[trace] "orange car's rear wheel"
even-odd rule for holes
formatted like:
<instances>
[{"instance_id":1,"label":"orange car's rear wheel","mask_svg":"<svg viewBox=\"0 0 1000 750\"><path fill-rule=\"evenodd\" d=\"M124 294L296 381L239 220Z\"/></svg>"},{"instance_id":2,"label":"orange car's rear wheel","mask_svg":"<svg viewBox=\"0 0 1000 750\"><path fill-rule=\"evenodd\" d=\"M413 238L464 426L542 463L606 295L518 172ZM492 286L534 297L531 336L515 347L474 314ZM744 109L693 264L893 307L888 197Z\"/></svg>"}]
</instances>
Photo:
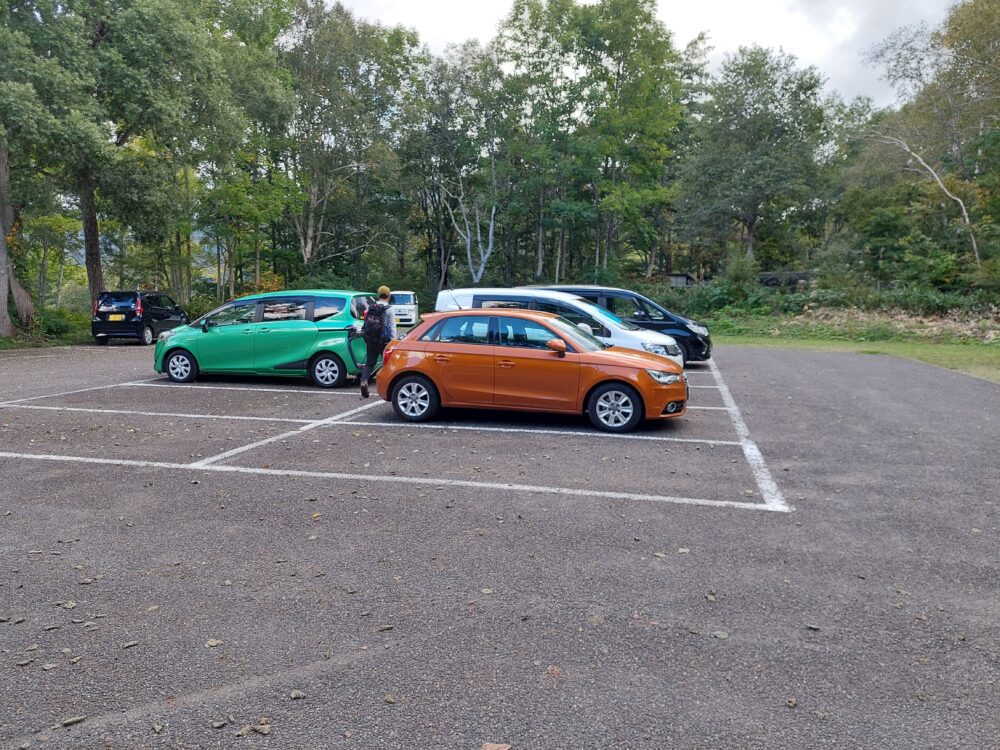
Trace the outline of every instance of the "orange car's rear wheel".
<instances>
[{"instance_id":1,"label":"orange car's rear wheel","mask_svg":"<svg viewBox=\"0 0 1000 750\"><path fill-rule=\"evenodd\" d=\"M604 431L621 433L630 431L638 425L643 416L643 404L638 392L630 386L620 383L607 383L595 389L588 400L588 416L595 427Z\"/></svg>"},{"instance_id":2,"label":"orange car's rear wheel","mask_svg":"<svg viewBox=\"0 0 1000 750\"><path fill-rule=\"evenodd\" d=\"M413 422L423 422L432 419L440 409L440 398L436 389L430 381L420 375L409 375L402 378L394 384L391 396L391 401L395 412L402 419Z\"/></svg>"}]
</instances>

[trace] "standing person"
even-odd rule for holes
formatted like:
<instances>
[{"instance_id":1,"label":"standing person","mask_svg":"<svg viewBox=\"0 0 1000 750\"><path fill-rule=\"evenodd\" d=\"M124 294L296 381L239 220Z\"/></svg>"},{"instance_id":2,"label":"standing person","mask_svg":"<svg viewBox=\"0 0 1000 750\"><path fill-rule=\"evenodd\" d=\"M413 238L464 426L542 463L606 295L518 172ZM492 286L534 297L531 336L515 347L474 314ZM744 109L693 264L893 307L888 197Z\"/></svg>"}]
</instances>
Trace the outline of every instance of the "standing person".
<instances>
[{"instance_id":1,"label":"standing person","mask_svg":"<svg viewBox=\"0 0 1000 750\"><path fill-rule=\"evenodd\" d=\"M369 388L378 359L382 356L386 344L397 336L396 324L390 303L391 290L386 285L378 288L378 299L368 305L362 329L366 344L366 360L360 375L361 395L365 398L369 398Z\"/></svg>"}]
</instances>

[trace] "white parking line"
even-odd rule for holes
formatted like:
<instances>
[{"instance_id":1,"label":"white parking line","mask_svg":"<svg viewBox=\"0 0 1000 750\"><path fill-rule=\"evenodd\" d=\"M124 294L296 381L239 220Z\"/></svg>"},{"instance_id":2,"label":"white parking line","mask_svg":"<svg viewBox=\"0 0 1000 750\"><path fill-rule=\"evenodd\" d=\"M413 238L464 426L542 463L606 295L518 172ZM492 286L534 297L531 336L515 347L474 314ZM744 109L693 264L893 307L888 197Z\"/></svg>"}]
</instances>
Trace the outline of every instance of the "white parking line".
<instances>
[{"instance_id":1,"label":"white parking line","mask_svg":"<svg viewBox=\"0 0 1000 750\"><path fill-rule=\"evenodd\" d=\"M720 387L716 385L690 385L687 387L694 389L717 389Z\"/></svg>"},{"instance_id":2,"label":"white parking line","mask_svg":"<svg viewBox=\"0 0 1000 750\"><path fill-rule=\"evenodd\" d=\"M293 393L303 395L325 395L358 396L358 391L351 389L340 389L294 388L227 386L183 384L166 382L162 379L139 381L123 384L131 386L185 389L220 390L262 392Z\"/></svg>"},{"instance_id":3,"label":"white parking line","mask_svg":"<svg viewBox=\"0 0 1000 750\"><path fill-rule=\"evenodd\" d=\"M518 492L616 500L626 500L776 512L789 512L789 507L772 504L714 500L633 493L535 485L511 484L451 479L358 474L348 473L270 469L224 465L206 465L201 462L191 464L39 454L0 452L0 458L107 465L178 470L246 474L267 476L330 479L364 482L378 482L440 487L457 487L510 492Z\"/></svg>"},{"instance_id":4,"label":"white parking line","mask_svg":"<svg viewBox=\"0 0 1000 750\"><path fill-rule=\"evenodd\" d=\"M2 406L49 398L53 398L87 392L110 389L120 387L135 385L137 381L124 382L72 390L17 399L0 402L0 406Z\"/></svg>"},{"instance_id":5,"label":"white parking line","mask_svg":"<svg viewBox=\"0 0 1000 750\"><path fill-rule=\"evenodd\" d=\"M23 409L68 412L77 412L99 414L109 414L160 417L250 421L277 422L307 424L316 420L270 417L265 417L234 415L222 415L141 411L59 406L47 406L32 404L0 404L0 408L13 409Z\"/></svg>"},{"instance_id":6,"label":"white parking line","mask_svg":"<svg viewBox=\"0 0 1000 750\"><path fill-rule=\"evenodd\" d=\"M794 510L785 501L765 462L761 453L755 442L750 437L749 430L728 388L725 384L714 361L710 361L709 364L720 388L720 392L740 441L746 459L753 473L765 504L773 510L787 512Z\"/></svg>"},{"instance_id":7,"label":"white parking line","mask_svg":"<svg viewBox=\"0 0 1000 750\"><path fill-rule=\"evenodd\" d=\"M333 424L349 426L353 425L403 429L408 428L446 430L497 432L502 433L521 433L569 436L578 436L590 438L604 438L653 441L740 446L738 441L671 437L665 436L608 433L595 431L547 429L543 428L515 428L469 425L392 422L375 422L344 420L339 420Z\"/></svg>"},{"instance_id":8,"label":"white parking line","mask_svg":"<svg viewBox=\"0 0 1000 750\"><path fill-rule=\"evenodd\" d=\"M376 401L362 406L324 419L311 421L296 430L283 433L206 458L191 464L192 467L201 468L211 465L259 447L293 437L303 432L327 425L380 405L382 401Z\"/></svg>"},{"instance_id":9,"label":"white parking line","mask_svg":"<svg viewBox=\"0 0 1000 750\"><path fill-rule=\"evenodd\" d=\"M722 407L710 406L706 406L688 405L687 408L689 410L700 410L723 411L729 411L729 407L724 406Z\"/></svg>"}]
</instances>

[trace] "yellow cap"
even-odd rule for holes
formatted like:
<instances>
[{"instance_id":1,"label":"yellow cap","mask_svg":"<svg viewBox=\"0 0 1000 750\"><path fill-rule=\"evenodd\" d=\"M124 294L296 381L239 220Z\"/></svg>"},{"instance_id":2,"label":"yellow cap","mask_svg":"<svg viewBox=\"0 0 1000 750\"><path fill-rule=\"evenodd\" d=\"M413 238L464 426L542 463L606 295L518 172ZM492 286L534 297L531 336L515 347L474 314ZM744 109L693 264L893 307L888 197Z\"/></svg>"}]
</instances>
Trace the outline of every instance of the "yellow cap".
<instances>
[{"instance_id":1,"label":"yellow cap","mask_svg":"<svg viewBox=\"0 0 1000 750\"><path fill-rule=\"evenodd\" d=\"M383 285L378 288L378 296L387 298L391 295L391 291L389 287Z\"/></svg>"}]
</instances>

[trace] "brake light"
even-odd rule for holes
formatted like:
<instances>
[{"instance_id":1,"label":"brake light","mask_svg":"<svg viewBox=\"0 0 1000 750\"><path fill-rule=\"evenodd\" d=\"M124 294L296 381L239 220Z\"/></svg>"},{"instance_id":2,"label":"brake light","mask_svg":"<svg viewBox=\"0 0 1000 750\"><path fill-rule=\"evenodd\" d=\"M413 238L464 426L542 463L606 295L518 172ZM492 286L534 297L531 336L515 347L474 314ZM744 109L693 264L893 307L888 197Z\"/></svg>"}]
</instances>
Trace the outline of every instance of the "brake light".
<instances>
[{"instance_id":1,"label":"brake light","mask_svg":"<svg viewBox=\"0 0 1000 750\"><path fill-rule=\"evenodd\" d=\"M137 299L135 305L135 317L141 317L143 313L143 306L141 297Z\"/></svg>"},{"instance_id":2,"label":"brake light","mask_svg":"<svg viewBox=\"0 0 1000 750\"><path fill-rule=\"evenodd\" d=\"M93 305L92 316L96 316L98 311L99 305L99 300L95 300L94 304Z\"/></svg>"},{"instance_id":3,"label":"brake light","mask_svg":"<svg viewBox=\"0 0 1000 750\"><path fill-rule=\"evenodd\" d=\"M397 348L398 344L394 345L388 346L384 349L383 354L383 364L387 363Z\"/></svg>"}]
</instances>

